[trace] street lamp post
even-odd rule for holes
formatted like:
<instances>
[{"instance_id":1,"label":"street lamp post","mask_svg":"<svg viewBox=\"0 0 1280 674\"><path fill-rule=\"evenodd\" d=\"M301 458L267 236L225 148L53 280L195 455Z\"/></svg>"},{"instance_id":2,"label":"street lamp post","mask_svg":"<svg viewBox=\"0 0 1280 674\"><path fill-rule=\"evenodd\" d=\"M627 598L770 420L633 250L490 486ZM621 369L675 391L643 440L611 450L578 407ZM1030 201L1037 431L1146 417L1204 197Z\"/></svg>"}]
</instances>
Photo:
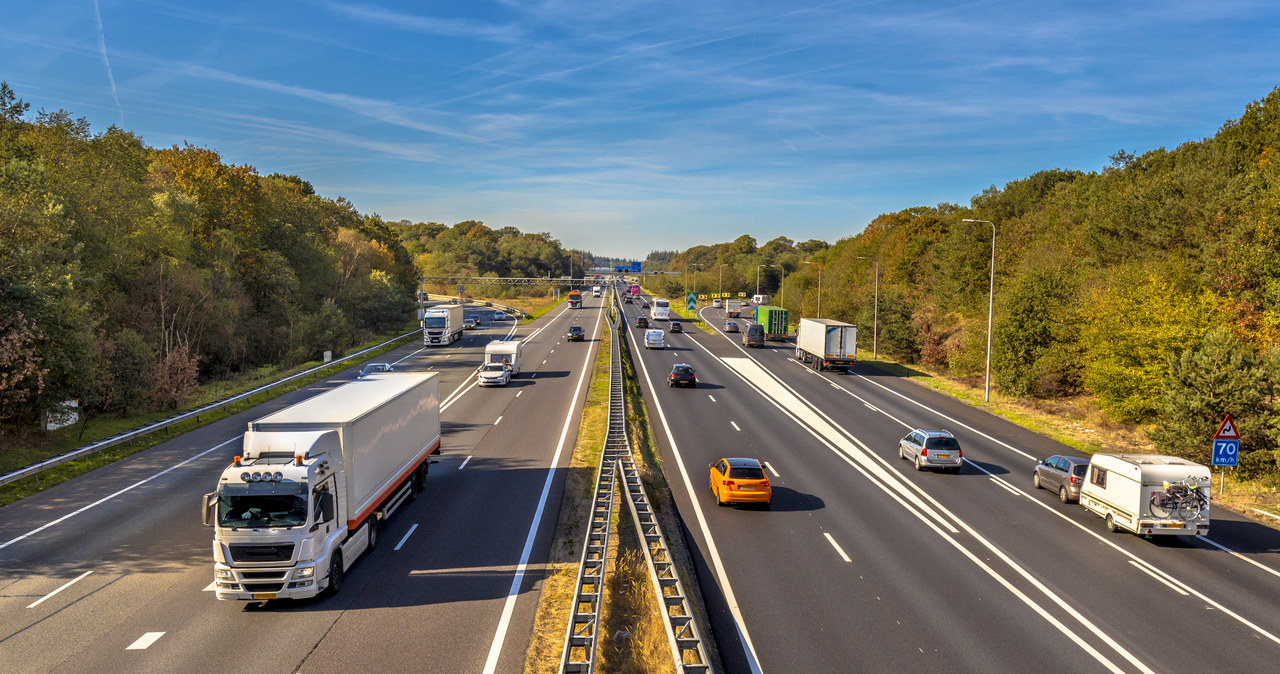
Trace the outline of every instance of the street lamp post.
<instances>
[{"instance_id":1,"label":"street lamp post","mask_svg":"<svg viewBox=\"0 0 1280 674\"><path fill-rule=\"evenodd\" d=\"M878 337L878 260L868 257L858 256L857 259L867 260L873 263L875 271L875 295L873 313L873 359L878 359L877 345Z\"/></svg>"},{"instance_id":2,"label":"street lamp post","mask_svg":"<svg viewBox=\"0 0 1280 674\"><path fill-rule=\"evenodd\" d=\"M757 266L757 274L756 295L760 295L760 273L761 269L771 265L761 264Z\"/></svg>"},{"instance_id":3,"label":"street lamp post","mask_svg":"<svg viewBox=\"0 0 1280 674\"><path fill-rule=\"evenodd\" d=\"M817 318L821 319L822 280L821 282L823 266L823 264L821 263L809 261L804 261L804 264L811 264L819 266L818 296Z\"/></svg>"},{"instance_id":4,"label":"street lamp post","mask_svg":"<svg viewBox=\"0 0 1280 674\"><path fill-rule=\"evenodd\" d=\"M973 219L962 219L963 222L979 222L989 224L992 230L992 240L990 264L989 303L986 363L986 376L984 400L989 401L990 383L990 361L991 355L994 285L994 260L996 233L996 228L993 222L987 220Z\"/></svg>"},{"instance_id":5,"label":"street lamp post","mask_svg":"<svg viewBox=\"0 0 1280 674\"><path fill-rule=\"evenodd\" d=\"M717 293L721 295L723 294L723 268L727 265L724 263L719 263L719 283Z\"/></svg>"}]
</instances>

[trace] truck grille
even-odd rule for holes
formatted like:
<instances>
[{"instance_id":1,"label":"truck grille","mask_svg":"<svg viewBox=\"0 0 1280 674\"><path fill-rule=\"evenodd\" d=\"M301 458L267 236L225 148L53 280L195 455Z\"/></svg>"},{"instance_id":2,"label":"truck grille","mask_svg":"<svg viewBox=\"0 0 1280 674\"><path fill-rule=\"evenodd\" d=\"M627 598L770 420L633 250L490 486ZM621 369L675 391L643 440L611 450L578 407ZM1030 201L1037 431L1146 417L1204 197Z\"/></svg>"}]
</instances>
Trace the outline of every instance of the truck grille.
<instances>
[{"instance_id":1,"label":"truck grille","mask_svg":"<svg viewBox=\"0 0 1280 674\"><path fill-rule=\"evenodd\" d=\"M232 559L237 562L279 562L290 561L292 558L294 546L291 542L286 544L270 545L238 544L230 544L229 548Z\"/></svg>"},{"instance_id":2,"label":"truck grille","mask_svg":"<svg viewBox=\"0 0 1280 674\"><path fill-rule=\"evenodd\" d=\"M252 593L276 593L281 591L284 587L284 583L243 583L244 591Z\"/></svg>"}]
</instances>

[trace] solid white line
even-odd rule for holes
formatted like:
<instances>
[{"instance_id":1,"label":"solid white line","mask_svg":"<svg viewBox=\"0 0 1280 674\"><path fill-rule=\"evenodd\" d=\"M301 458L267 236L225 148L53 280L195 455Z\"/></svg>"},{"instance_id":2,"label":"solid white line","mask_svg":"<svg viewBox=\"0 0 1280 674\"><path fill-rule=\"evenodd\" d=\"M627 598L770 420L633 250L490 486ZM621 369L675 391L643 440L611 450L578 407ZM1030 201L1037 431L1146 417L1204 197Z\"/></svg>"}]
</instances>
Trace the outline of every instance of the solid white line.
<instances>
[{"instance_id":1,"label":"solid white line","mask_svg":"<svg viewBox=\"0 0 1280 674\"><path fill-rule=\"evenodd\" d=\"M1 550L14 543L18 542L81 513L86 511L168 473L227 445L240 439L241 434L195 455L183 461L100 499L6 542L0 545Z\"/></svg>"},{"instance_id":2,"label":"solid white line","mask_svg":"<svg viewBox=\"0 0 1280 674\"><path fill-rule=\"evenodd\" d=\"M126 650L145 650L163 636L166 632L147 632L126 648Z\"/></svg>"},{"instance_id":3,"label":"solid white line","mask_svg":"<svg viewBox=\"0 0 1280 674\"><path fill-rule=\"evenodd\" d=\"M468 455L464 461L459 465L458 469L460 470L464 468L471 459L473 455Z\"/></svg>"},{"instance_id":4,"label":"solid white line","mask_svg":"<svg viewBox=\"0 0 1280 674\"><path fill-rule=\"evenodd\" d=\"M851 563L852 561L835 540L830 533L824 532L824 535L829 542L835 549L842 559L847 563Z\"/></svg>"},{"instance_id":5,"label":"solid white line","mask_svg":"<svg viewBox=\"0 0 1280 674\"><path fill-rule=\"evenodd\" d=\"M483 670L484 674L491 674L495 672L526 568L557 468L557 464L565 446L568 433L574 420L574 409L584 384L587 373L591 370L592 350L587 350L578 382L573 395L570 399L568 409L557 446L549 466L539 500L526 539L518 566L512 581L486 662ZM603 307L598 311L594 334L599 334L600 322L603 316Z\"/></svg>"},{"instance_id":6,"label":"solid white line","mask_svg":"<svg viewBox=\"0 0 1280 674\"><path fill-rule=\"evenodd\" d=\"M1242 560L1251 564L1275 576L1280 577L1280 572L1262 564L1206 537L1200 537L1207 543Z\"/></svg>"},{"instance_id":7,"label":"solid white line","mask_svg":"<svg viewBox=\"0 0 1280 674\"><path fill-rule=\"evenodd\" d=\"M1250 507L1249 509L1266 516L1273 518L1280 519L1280 516L1255 508Z\"/></svg>"},{"instance_id":8,"label":"solid white line","mask_svg":"<svg viewBox=\"0 0 1280 674\"><path fill-rule=\"evenodd\" d=\"M763 462L765 466L776 478L780 476L776 470L772 466L768 461Z\"/></svg>"},{"instance_id":9,"label":"solid white line","mask_svg":"<svg viewBox=\"0 0 1280 674\"><path fill-rule=\"evenodd\" d=\"M730 423L736 431L742 432L741 431L741 430L735 422L731 421L730 422Z\"/></svg>"},{"instance_id":10,"label":"solid white line","mask_svg":"<svg viewBox=\"0 0 1280 674\"><path fill-rule=\"evenodd\" d=\"M393 549L393 551L399 551L412 534L416 529L419 525L415 522L399 542Z\"/></svg>"},{"instance_id":11,"label":"solid white line","mask_svg":"<svg viewBox=\"0 0 1280 674\"><path fill-rule=\"evenodd\" d=\"M26 607L29 609L35 607L69 587L80 580L91 574L94 571L90 570L85 572L73 579L65 583L61 586Z\"/></svg>"},{"instance_id":12,"label":"solid white line","mask_svg":"<svg viewBox=\"0 0 1280 674\"><path fill-rule=\"evenodd\" d=\"M1006 491L1016 496L1025 496L1020 491L1005 482L1004 480L991 476L989 479Z\"/></svg>"},{"instance_id":13,"label":"solid white line","mask_svg":"<svg viewBox=\"0 0 1280 674\"><path fill-rule=\"evenodd\" d=\"M1166 580L1149 568L1132 560L1128 560L1130 564L1147 574L1176 592L1183 596L1189 596L1189 593L1185 591Z\"/></svg>"},{"instance_id":14,"label":"solid white line","mask_svg":"<svg viewBox=\"0 0 1280 674\"><path fill-rule=\"evenodd\" d=\"M493 425L495 426L499 424L501 421L503 417L503 416L500 415L495 421Z\"/></svg>"}]
</instances>

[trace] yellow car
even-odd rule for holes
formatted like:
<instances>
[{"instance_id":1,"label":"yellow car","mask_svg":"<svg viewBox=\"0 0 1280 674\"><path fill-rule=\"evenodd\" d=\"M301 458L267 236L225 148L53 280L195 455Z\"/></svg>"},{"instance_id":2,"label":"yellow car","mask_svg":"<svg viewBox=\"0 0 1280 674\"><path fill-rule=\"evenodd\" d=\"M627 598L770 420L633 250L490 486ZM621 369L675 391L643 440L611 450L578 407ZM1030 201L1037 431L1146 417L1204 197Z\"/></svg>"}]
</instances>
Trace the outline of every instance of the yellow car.
<instances>
[{"instance_id":1,"label":"yellow car","mask_svg":"<svg viewBox=\"0 0 1280 674\"><path fill-rule=\"evenodd\" d=\"M715 463L709 465L710 475L710 486L719 506L724 506L733 503L752 503L759 504L765 509L769 509L771 502L771 486L760 461L752 458L723 458Z\"/></svg>"}]
</instances>

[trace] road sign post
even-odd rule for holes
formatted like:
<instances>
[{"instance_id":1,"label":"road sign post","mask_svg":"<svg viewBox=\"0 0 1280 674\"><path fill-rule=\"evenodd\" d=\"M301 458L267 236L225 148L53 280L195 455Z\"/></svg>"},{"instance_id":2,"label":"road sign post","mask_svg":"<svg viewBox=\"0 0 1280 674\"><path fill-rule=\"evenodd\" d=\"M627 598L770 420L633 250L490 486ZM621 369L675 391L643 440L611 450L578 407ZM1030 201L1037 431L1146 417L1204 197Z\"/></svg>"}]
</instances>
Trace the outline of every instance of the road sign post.
<instances>
[{"instance_id":1,"label":"road sign post","mask_svg":"<svg viewBox=\"0 0 1280 674\"><path fill-rule=\"evenodd\" d=\"M1220 496L1225 492L1225 467L1233 467L1238 466L1240 442L1240 436L1229 413L1223 421L1213 439L1211 459L1211 465L1224 467L1220 483Z\"/></svg>"}]
</instances>

